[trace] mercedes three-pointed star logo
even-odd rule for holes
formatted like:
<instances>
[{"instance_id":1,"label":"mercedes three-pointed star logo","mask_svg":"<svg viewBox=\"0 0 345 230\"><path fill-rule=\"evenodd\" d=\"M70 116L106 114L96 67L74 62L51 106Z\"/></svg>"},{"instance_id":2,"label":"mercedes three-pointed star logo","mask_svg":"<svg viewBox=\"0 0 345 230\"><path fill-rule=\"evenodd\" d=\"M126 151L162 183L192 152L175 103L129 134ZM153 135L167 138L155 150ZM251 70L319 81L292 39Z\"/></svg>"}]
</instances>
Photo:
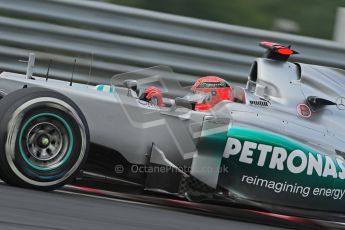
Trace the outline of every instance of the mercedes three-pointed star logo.
<instances>
[{"instance_id":1,"label":"mercedes three-pointed star logo","mask_svg":"<svg viewBox=\"0 0 345 230\"><path fill-rule=\"evenodd\" d=\"M339 110L345 110L345 98L343 97L338 97L336 101L336 105Z\"/></svg>"}]
</instances>

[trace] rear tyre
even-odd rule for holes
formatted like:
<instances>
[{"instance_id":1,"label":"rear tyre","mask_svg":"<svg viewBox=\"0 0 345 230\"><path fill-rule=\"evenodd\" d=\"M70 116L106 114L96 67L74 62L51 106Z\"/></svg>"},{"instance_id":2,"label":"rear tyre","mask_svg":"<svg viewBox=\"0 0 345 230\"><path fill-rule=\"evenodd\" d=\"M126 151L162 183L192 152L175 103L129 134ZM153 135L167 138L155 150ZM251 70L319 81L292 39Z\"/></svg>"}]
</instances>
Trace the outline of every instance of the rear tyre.
<instances>
[{"instance_id":1,"label":"rear tyre","mask_svg":"<svg viewBox=\"0 0 345 230\"><path fill-rule=\"evenodd\" d=\"M40 88L26 88L14 92L3 98L0 102L0 173L3 180L11 185L47 191L55 189L60 187L74 179L76 175L86 160L89 147L89 132L86 120L82 113L75 103L65 96L57 92L51 90Z\"/></svg>"}]
</instances>

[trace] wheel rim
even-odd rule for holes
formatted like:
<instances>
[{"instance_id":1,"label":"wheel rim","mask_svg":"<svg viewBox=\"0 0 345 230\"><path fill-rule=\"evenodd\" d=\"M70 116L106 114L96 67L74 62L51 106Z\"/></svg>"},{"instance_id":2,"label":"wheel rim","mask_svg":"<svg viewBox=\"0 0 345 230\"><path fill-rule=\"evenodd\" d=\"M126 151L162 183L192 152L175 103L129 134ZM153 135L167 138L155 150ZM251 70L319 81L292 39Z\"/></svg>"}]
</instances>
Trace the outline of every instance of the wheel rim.
<instances>
[{"instance_id":1,"label":"wheel rim","mask_svg":"<svg viewBox=\"0 0 345 230\"><path fill-rule=\"evenodd\" d=\"M67 160L71 154L74 142L71 128L64 118L55 114L49 113L40 113L29 118L24 124L20 131L19 140L19 151L26 163L27 163L32 167L38 170L51 170L57 168ZM39 121L40 119L44 121Z\"/></svg>"},{"instance_id":2,"label":"wheel rim","mask_svg":"<svg viewBox=\"0 0 345 230\"><path fill-rule=\"evenodd\" d=\"M27 148L29 152L32 157L39 161L49 161L55 158L59 153L62 149L63 145L66 146L65 138L68 135L62 135L60 129L52 123L48 122L41 122L31 127L27 134L25 139Z\"/></svg>"}]
</instances>

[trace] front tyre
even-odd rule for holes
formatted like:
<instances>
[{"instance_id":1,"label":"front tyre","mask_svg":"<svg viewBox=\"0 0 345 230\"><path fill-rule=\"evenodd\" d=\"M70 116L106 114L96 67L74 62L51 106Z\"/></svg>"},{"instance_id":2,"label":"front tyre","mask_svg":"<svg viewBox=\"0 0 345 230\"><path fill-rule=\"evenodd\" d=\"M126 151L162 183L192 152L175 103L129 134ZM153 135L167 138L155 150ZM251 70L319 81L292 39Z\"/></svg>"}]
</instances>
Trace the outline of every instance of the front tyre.
<instances>
[{"instance_id":1,"label":"front tyre","mask_svg":"<svg viewBox=\"0 0 345 230\"><path fill-rule=\"evenodd\" d=\"M26 88L14 92L6 96L0 103L0 170L1 178L9 184L17 186L49 191L60 187L72 180L81 168L87 157L89 145L89 132L86 120L79 108L67 97L57 92L51 90L40 88Z\"/></svg>"}]
</instances>

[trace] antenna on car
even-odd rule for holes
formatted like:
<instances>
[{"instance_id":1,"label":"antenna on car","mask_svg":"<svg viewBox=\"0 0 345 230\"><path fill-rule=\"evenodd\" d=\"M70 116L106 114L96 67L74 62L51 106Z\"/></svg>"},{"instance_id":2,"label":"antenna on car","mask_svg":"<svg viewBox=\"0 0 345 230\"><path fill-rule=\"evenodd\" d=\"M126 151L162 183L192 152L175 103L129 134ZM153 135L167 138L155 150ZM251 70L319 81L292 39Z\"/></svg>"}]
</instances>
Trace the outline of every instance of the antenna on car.
<instances>
[{"instance_id":1,"label":"antenna on car","mask_svg":"<svg viewBox=\"0 0 345 230\"><path fill-rule=\"evenodd\" d=\"M94 55L92 51L91 54L90 65L89 72L89 76L88 80L87 85L89 85L91 80L91 74L93 62L93 55Z\"/></svg>"},{"instance_id":2,"label":"antenna on car","mask_svg":"<svg viewBox=\"0 0 345 230\"><path fill-rule=\"evenodd\" d=\"M47 71L46 76L46 81L48 81L49 77L50 68L52 63L52 59L50 59L49 62Z\"/></svg>"},{"instance_id":3,"label":"antenna on car","mask_svg":"<svg viewBox=\"0 0 345 230\"><path fill-rule=\"evenodd\" d=\"M76 59L74 59L74 61L72 73L70 81L70 86L72 86L74 75L75 68L76 64Z\"/></svg>"},{"instance_id":4,"label":"antenna on car","mask_svg":"<svg viewBox=\"0 0 345 230\"><path fill-rule=\"evenodd\" d=\"M29 57L27 61L25 60L19 60L19 62L23 62L27 63L26 78L27 79L33 79L32 74L33 76L33 72L35 61L35 53L29 53Z\"/></svg>"}]
</instances>

